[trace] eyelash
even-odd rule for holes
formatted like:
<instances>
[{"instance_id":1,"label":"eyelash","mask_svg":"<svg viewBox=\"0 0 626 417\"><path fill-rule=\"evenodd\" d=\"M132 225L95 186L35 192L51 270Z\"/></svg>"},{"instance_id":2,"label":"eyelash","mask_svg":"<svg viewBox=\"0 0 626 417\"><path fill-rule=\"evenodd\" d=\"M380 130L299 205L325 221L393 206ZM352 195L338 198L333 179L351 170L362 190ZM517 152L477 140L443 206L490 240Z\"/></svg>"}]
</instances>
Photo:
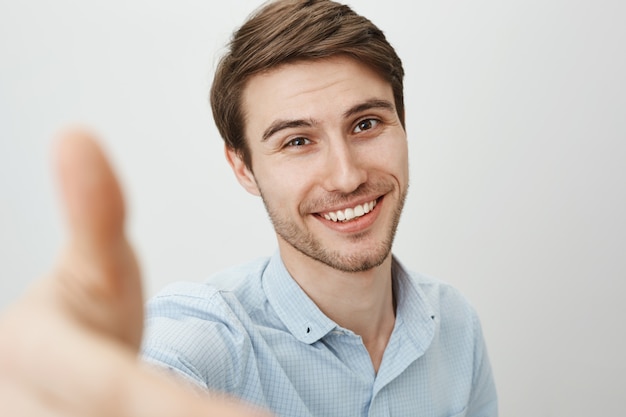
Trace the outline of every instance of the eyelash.
<instances>
[{"instance_id":1,"label":"eyelash","mask_svg":"<svg viewBox=\"0 0 626 417\"><path fill-rule=\"evenodd\" d=\"M381 121L379 119L373 118L364 118L366 119L362 119L356 123L355 127L352 132L358 133L362 133L362 132L376 128ZM362 129L360 126L365 123L369 123L370 127L366 129ZM362 130L360 132L356 132L358 128Z\"/></svg>"},{"instance_id":2,"label":"eyelash","mask_svg":"<svg viewBox=\"0 0 626 417\"><path fill-rule=\"evenodd\" d=\"M310 143L311 141L308 139L304 137L297 137L288 141L284 146L287 147L298 147L306 145ZM297 144L293 143L297 141L301 141L306 142L299 145L295 145Z\"/></svg>"},{"instance_id":3,"label":"eyelash","mask_svg":"<svg viewBox=\"0 0 626 417\"><path fill-rule=\"evenodd\" d=\"M374 118L366 118L358 121L353 129L353 133L362 133L376 128L381 122L381 120ZM295 137L286 142L284 145L285 148L294 147L301 147L310 144L311 140L305 137ZM366 123L370 126L364 130L362 124ZM297 145L296 142L304 142Z\"/></svg>"}]
</instances>

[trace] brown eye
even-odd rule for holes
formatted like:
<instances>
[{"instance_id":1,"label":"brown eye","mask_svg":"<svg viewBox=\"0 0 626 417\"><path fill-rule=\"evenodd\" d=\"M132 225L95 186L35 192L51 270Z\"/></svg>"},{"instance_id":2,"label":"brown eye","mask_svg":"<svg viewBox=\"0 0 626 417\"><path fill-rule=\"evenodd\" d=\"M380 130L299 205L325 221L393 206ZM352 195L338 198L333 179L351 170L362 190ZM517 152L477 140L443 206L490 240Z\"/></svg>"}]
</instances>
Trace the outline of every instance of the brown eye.
<instances>
[{"instance_id":1,"label":"brown eye","mask_svg":"<svg viewBox=\"0 0 626 417\"><path fill-rule=\"evenodd\" d=\"M306 145L310 143L310 140L306 138L302 137L298 137L293 139L286 143L287 148L288 147L297 147Z\"/></svg>"},{"instance_id":2,"label":"brown eye","mask_svg":"<svg viewBox=\"0 0 626 417\"><path fill-rule=\"evenodd\" d=\"M378 120L374 119L365 119L358 122L354 130L355 133L358 133L369 130L375 127L379 122Z\"/></svg>"}]
</instances>

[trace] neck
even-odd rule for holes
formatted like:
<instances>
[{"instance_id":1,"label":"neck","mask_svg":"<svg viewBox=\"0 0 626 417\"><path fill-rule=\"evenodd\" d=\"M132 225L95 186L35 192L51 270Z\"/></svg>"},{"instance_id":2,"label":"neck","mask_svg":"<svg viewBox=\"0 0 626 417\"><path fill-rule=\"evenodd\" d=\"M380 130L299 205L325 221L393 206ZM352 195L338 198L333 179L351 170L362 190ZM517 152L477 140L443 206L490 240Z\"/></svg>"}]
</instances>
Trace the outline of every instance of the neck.
<instances>
[{"instance_id":1,"label":"neck","mask_svg":"<svg viewBox=\"0 0 626 417\"><path fill-rule=\"evenodd\" d=\"M391 253L380 266L361 272L346 272L335 269L315 260L285 244L280 246L282 260L290 274L307 295L311 298L324 314L340 326L352 331L360 336L371 357L374 368L378 370L386 346L395 323L395 313L391 271Z\"/></svg>"}]
</instances>

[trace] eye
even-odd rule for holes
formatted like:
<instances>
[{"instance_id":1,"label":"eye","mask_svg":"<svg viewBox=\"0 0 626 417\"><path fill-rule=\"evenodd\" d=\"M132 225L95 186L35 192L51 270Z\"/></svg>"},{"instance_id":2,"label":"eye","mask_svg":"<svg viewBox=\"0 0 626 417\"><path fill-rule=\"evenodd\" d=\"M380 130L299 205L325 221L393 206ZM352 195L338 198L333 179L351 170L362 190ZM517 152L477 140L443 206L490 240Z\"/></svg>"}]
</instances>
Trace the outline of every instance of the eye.
<instances>
[{"instance_id":1,"label":"eye","mask_svg":"<svg viewBox=\"0 0 626 417\"><path fill-rule=\"evenodd\" d=\"M354 130L355 133L360 133L374 128L380 123L379 120L375 119L364 119L360 121L359 121L356 126Z\"/></svg>"},{"instance_id":2,"label":"eye","mask_svg":"<svg viewBox=\"0 0 626 417\"><path fill-rule=\"evenodd\" d=\"M285 145L285 147L298 147L310 144L312 142L308 139L303 137L297 137L288 141Z\"/></svg>"}]
</instances>

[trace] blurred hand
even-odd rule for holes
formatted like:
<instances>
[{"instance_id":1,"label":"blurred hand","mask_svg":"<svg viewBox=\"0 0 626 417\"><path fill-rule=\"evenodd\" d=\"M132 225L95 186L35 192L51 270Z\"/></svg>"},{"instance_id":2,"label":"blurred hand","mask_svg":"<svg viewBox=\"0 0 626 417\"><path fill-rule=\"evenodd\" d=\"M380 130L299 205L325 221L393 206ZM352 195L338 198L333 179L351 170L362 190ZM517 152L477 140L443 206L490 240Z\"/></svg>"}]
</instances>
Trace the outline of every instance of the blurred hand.
<instances>
[{"instance_id":1,"label":"blurred hand","mask_svg":"<svg viewBox=\"0 0 626 417\"><path fill-rule=\"evenodd\" d=\"M69 241L50 275L40 280L0 316L0 416L60 416L162 417L169 416L256 416L250 408L223 400L202 398L161 374L151 370L137 358L143 326L143 303L138 263L124 233L124 205L122 193L113 171L101 149L88 133L75 129L62 133L55 150L55 162L69 230Z\"/></svg>"}]
</instances>

